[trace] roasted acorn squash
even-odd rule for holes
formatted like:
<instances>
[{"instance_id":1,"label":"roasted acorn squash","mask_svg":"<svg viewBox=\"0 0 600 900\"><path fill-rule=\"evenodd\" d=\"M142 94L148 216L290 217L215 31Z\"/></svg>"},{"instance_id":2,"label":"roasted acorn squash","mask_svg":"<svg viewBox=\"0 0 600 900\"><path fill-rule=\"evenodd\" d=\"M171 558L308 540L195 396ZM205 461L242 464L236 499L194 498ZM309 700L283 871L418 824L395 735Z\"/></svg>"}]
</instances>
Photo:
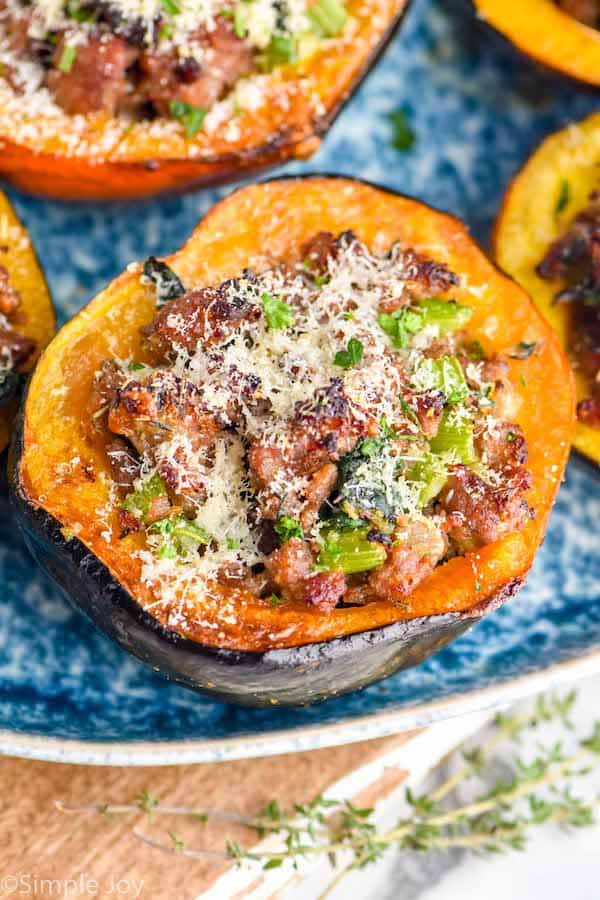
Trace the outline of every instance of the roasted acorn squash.
<instances>
[{"instance_id":1,"label":"roasted acorn squash","mask_svg":"<svg viewBox=\"0 0 600 900\"><path fill-rule=\"evenodd\" d=\"M444 263L463 278L451 295L475 308L469 333L491 352L506 351L524 340L537 343L537 352L526 359L510 359L511 376L517 387L520 409L516 417L528 442L533 486L527 498L537 514L520 530L479 550L443 563L401 605L380 600L363 606L339 607L327 614L299 602L277 608L252 596L237 620L217 631L198 614L195 622L184 620L175 632L143 607L152 602L131 552L143 540L139 534L120 540L114 537L118 504L110 501L105 450L92 441L84 415L95 371L108 354L126 358L141 352L140 327L151 319L155 305L154 291L140 286L140 268L127 270L60 331L39 362L28 391L12 452L11 471L13 501L28 543L40 563L103 631L164 675L227 700L253 705L304 703L353 689L425 659L515 592L522 583L542 539L565 465L573 430L574 396L570 367L551 328L536 311L526 294L493 266L473 242L462 223L419 202L354 180L324 176L277 180L240 189L215 206L182 249L166 261L185 284L215 284L236 275L267 247L274 258L285 258L323 228L335 234L350 227L364 243L388 247L397 240Z\"/></svg>"},{"instance_id":2,"label":"roasted acorn squash","mask_svg":"<svg viewBox=\"0 0 600 900\"><path fill-rule=\"evenodd\" d=\"M21 375L32 368L36 358L50 339L55 329L55 316L49 292L41 269L28 235L5 195L0 192L0 265L8 274L10 287L19 294L18 322L14 324L19 333L35 342L35 349L23 365L17 367L17 375ZM17 405L12 389L9 396L0 398L0 451L5 449L9 441Z\"/></svg>"},{"instance_id":3,"label":"roasted acorn squash","mask_svg":"<svg viewBox=\"0 0 600 900\"><path fill-rule=\"evenodd\" d=\"M383 4L366 0L348 0L348 22L343 36L325 41L317 50L296 64L281 66L261 79L262 102L256 107L237 110L234 137L223 126L210 133L203 130L188 138L181 128L161 130L161 119L130 124L100 114L72 117L62 113L48 118L21 102L9 103L3 111L0 103L0 176L24 191L61 199L79 200L137 198L215 184L295 158L305 159L316 151L326 131L392 36L411 0L387 0Z\"/></svg>"},{"instance_id":4,"label":"roasted acorn squash","mask_svg":"<svg viewBox=\"0 0 600 900\"><path fill-rule=\"evenodd\" d=\"M568 76L592 85L600 85L600 31L583 24L560 8L553 0L473 0L478 15L529 57Z\"/></svg>"},{"instance_id":5,"label":"roasted acorn squash","mask_svg":"<svg viewBox=\"0 0 600 900\"><path fill-rule=\"evenodd\" d=\"M600 115L596 114L576 125L571 125L546 139L521 170L507 191L494 231L494 253L498 264L528 292L542 313L556 330L566 350L570 313L569 304L554 303L558 283L542 279L535 271L549 247L565 230L568 224L578 212L587 206L591 192L599 187L598 167L600 160ZM579 421L574 438L574 447L591 460L600 463L600 431ZM586 397L586 379L575 370L578 399Z\"/></svg>"}]
</instances>

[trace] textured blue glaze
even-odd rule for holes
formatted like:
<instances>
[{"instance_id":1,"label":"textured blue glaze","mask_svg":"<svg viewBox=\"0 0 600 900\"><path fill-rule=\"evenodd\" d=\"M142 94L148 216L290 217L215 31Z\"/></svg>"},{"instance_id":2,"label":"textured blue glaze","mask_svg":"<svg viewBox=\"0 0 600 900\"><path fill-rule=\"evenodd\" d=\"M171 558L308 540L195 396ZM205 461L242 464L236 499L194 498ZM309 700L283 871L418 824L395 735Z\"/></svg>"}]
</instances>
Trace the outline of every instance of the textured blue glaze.
<instances>
[{"instance_id":1,"label":"textured blue glaze","mask_svg":"<svg viewBox=\"0 0 600 900\"><path fill-rule=\"evenodd\" d=\"M559 496L547 538L524 592L429 662L361 692L303 710L250 710L226 706L162 681L101 636L63 600L51 583L38 573L17 538L9 512L3 509L0 525L0 729L92 740L216 739L339 721L399 708L496 683L574 656L600 644L600 557L596 525L600 519L600 481L591 469L575 460ZM319 153L307 164L288 165L282 172L334 171L362 177L416 196L463 217L484 243L507 181L542 136L597 107L593 95L538 71L476 23L463 3L417 1L385 57L335 124ZM224 189L137 206L70 206L15 196L15 202L37 245L63 321L132 260L175 250ZM413 151L401 154L391 148L388 112L405 105L419 137Z\"/></svg>"}]
</instances>

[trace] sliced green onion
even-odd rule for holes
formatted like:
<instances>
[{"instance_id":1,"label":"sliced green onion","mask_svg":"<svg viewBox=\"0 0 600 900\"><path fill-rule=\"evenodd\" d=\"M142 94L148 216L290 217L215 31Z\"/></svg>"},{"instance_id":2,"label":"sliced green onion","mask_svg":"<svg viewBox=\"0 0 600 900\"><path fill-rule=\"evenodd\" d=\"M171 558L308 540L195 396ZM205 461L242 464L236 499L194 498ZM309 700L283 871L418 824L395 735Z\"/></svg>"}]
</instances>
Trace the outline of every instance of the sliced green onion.
<instances>
[{"instance_id":1,"label":"sliced green onion","mask_svg":"<svg viewBox=\"0 0 600 900\"><path fill-rule=\"evenodd\" d=\"M243 4L238 4L233 11L233 28L235 36L241 40L245 38L247 33L247 10Z\"/></svg>"},{"instance_id":2,"label":"sliced green onion","mask_svg":"<svg viewBox=\"0 0 600 900\"><path fill-rule=\"evenodd\" d=\"M434 325L439 328L440 334L461 329L466 325L474 313L472 308L464 305L460 305L455 301L447 301L433 297L419 301L418 305L423 319L423 326Z\"/></svg>"},{"instance_id":3,"label":"sliced green onion","mask_svg":"<svg viewBox=\"0 0 600 900\"><path fill-rule=\"evenodd\" d=\"M307 11L307 15L315 31L322 37L335 37L341 33L347 20L347 13L343 5L337 0L317 0Z\"/></svg>"},{"instance_id":4,"label":"sliced green onion","mask_svg":"<svg viewBox=\"0 0 600 900\"><path fill-rule=\"evenodd\" d=\"M437 454L452 452L464 465L472 465L477 459L474 443L473 429L470 422L457 418L452 412L446 411L443 416L437 434L430 441L430 449Z\"/></svg>"},{"instance_id":5,"label":"sliced green onion","mask_svg":"<svg viewBox=\"0 0 600 900\"><path fill-rule=\"evenodd\" d=\"M166 484L160 476L155 474L127 496L122 506L124 510L136 516L142 520L146 518L149 512L153 501L158 498L167 495Z\"/></svg>"},{"instance_id":6,"label":"sliced green onion","mask_svg":"<svg viewBox=\"0 0 600 900\"><path fill-rule=\"evenodd\" d=\"M326 571L341 570L346 574L354 574L372 569L383 564L387 556L385 548L380 544L368 540L366 536L369 527L363 529L344 532L329 532L326 537L318 559L318 565Z\"/></svg>"},{"instance_id":7,"label":"sliced green onion","mask_svg":"<svg viewBox=\"0 0 600 900\"><path fill-rule=\"evenodd\" d=\"M273 34L269 44L258 58L258 63L260 68L268 72L278 66L296 62L298 56L297 41L293 34Z\"/></svg>"},{"instance_id":8,"label":"sliced green onion","mask_svg":"<svg viewBox=\"0 0 600 900\"><path fill-rule=\"evenodd\" d=\"M67 17L81 23L88 23L96 21L96 14L88 9L85 8L84 4L79 1L81 0L67 0L65 11Z\"/></svg>"},{"instance_id":9,"label":"sliced green onion","mask_svg":"<svg viewBox=\"0 0 600 900\"><path fill-rule=\"evenodd\" d=\"M58 63L58 68L62 73L67 74L71 71L77 53L77 49L75 46L65 45L62 51L60 59Z\"/></svg>"},{"instance_id":10,"label":"sliced green onion","mask_svg":"<svg viewBox=\"0 0 600 900\"><path fill-rule=\"evenodd\" d=\"M438 495L446 483L448 476L447 468L443 460L439 456L429 453L413 465L407 474L408 480L421 485L419 497L419 501L422 506L425 506Z\"/></svg>"},{"instance_id":11,"label":"sliced green onion","mask_svg":"<svg viewBox=\"0 0 600 900\"><path fill-rule=\"evenodd\" d=\"M430 390L437 390L443 392L449 405L454 405L460 403L467 399L469 390L462 368L458 358L450 356L432 359L423 359L416 370L414 378L417 386L426 386Z\"/></svg>"}]
</instances>

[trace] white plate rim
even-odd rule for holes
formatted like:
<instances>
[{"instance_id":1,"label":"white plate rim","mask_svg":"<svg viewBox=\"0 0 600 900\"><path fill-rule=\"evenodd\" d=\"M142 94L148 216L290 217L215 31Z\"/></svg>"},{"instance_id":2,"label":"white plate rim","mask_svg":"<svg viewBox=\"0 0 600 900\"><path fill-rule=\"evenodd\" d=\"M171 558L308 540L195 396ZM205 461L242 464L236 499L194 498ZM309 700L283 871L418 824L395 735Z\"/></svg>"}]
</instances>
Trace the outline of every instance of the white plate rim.
<instances>
[{"instance_id":1,"label":"white plate rim","mask_svg":"<svg viewBox=\"0 0 600 900\"><path fill-rule=\"evenodd\" d=\"M478 711L498 709L534 694L557 688L600 672L600 647L594 647L575 657L486 687L462 693L455 693L441 699L396 710L389 710L329 724L303 726L293 729L251 734L231 738L197 739L170 741L87 741L0 730L0 754L51 762L106 766L148 766L221 762L321 749L383 737L420 728L441 720Z\"/></svg>"}]
</instances>

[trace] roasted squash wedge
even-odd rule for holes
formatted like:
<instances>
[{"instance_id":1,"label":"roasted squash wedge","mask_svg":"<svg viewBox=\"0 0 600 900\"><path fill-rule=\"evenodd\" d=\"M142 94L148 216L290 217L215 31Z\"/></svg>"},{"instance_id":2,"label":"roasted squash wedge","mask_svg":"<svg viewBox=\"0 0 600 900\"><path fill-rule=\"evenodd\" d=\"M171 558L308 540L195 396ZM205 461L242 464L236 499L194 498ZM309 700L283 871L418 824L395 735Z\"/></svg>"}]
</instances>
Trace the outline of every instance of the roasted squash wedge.
<instances>
[{"instance_id":1,"label":"roasted squash wedge","mask_svg":"<svg viewBox=\"0 0 600 900\"><path fill-rule=\"evenodd\" d=\"M13 447L11 466L12 496L20 524L36 558L98 626L128 650L166 676L231 701L252 705L305 703L360 687L402 668L419 663L515 593L525 578L541 541L567 459L574 421L574 395L571 370L556 336L521 289L490 264L460 222L417 201L358 181L324 175L277 180L240 189L215 206L181 250L165 261L184 284L213 285L238 275L250 262L262 259L266 250L274 259L285 259L323 228L335 234L351 228L363 243L387 248L399 241L460 273L461 282L451 294L474 308L468 336L479 339L491 353L509 350L523 341L536 342L537 352L526 359L509 358L510 373L518 394L517 420L529 445L528 467L533 479L527 499L536 514L517 532L441 564L403 602L380 600L363 605L339 606L328 613L302 602L277 605L248 594L228 619L211 623L200 595L194 599L194 614L173 618L142 582L135 551L144 545L139 532L119 540L118 500L111 496L106 453L93 437L86 416L95 373L107 355L139 359L143 351L139 329L154 316L155 293L140 283L140 268L127 270L60 331L41 359L30 384Z\"/></svg>"},{"instance_id":2,"label":"roasted squash wedge","mask_svg":"<svg viewBox=\"0 0 600 900\"><path fill-rule=\"evenodd\" d=\"M600 115L595 114L578 124L574 124L546 139L527 162L508 189L495 227L494 238L494 253L498 264L528 292L541 312L556 330L564 347L568 347L571 310L569 303L555 303L559 283L541 278L536 270L552 243L563 234L574 217L588 205L590 196L599 186L598 166L600 162ZM574 447L591 460L600 463L600 431L579 421L574 440ZM582 400L589 391L586 377L576 368L577 400Z\"/></svg>"},{"instance_id":3,"label":"roasted squash wedge","mask_svg":"<svg viewBox=\"0 0 600 900\"><path fill-rule=\"evenodd\" d=\"M15 292L19 302L12 325L19 336L31 341L33 345L24 362L16 365L8 384L8 379L2 378L2 396L0 400L0 451L5 449L9 441L17 405L16 396L18 384L24 373L32 368L36 358L51 338L55 328L55 316L48 288L27 232L17 217L6 196L0 192L0 268L7 276L7 289Z\"/></svg>"},{"instance_id":4,"label":"roasted squash wedge","mask_svg":"<svg viewBox=\"0 0 600 900\"><path fill-rule=\"evenodd\" d=\"M594 86L600 85L600 31L582 23L559 7L553 0L474 0L475 9L480 17L529 57L565 75Z\"/></svg>"},{"instance_id":5,"label":"roasted squash wedge","mask_svg":"<svg viewBox=\"0 0 600 900\"><path fill-rule=\"evenodd\" d=\"M260 87L252 89L252 102L245 105L235 96L231 109L209 129L208 124L192 136L167 117L133 122L99 113L72 116L55 109L50 116L39 112L39 104L26 104L0 77L0 176L24 191L61 199L76 200L138 198L224 182L293 158L304 159L316 151L324 134L387 43L408 8L410 0L387 0L383 4L365 0L348 0L346 25L341 35L324 41L294 64L278 65L272 72L259 76Z\"/></svg>"}]
</instances>

